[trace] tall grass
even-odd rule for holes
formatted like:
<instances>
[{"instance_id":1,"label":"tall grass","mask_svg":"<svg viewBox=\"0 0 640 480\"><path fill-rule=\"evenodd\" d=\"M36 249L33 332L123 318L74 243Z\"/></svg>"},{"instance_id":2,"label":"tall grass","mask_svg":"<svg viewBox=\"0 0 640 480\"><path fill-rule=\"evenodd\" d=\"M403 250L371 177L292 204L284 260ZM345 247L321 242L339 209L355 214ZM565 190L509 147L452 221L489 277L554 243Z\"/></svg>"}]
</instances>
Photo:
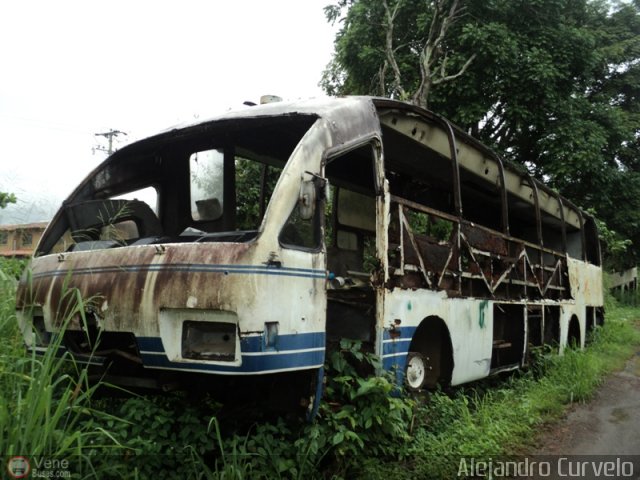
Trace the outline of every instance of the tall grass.
<instances>
[{"instance_id":1,"label":"tall grass","mask_svg":"<svg viewBox=\"0 0 640 480\"><path fill-rule=\"evenodd\" d=\"M447 479L457 478L460 457L485 460L505 455L535 453L535 435L542 425L558 418L570 402L587 402L606 374L621 367L640 342L640 334L631 321L640 316L638 310L619 307L608 314L605 326L594 331L589 349L581 351L567 349L562 357L555 355L542 355L535 368L514 374L505 380L480 383L451 393L437 392L432 394L427 402L417 403L407 398L396 398L389 395L392 384L381 377L371 381L359 377L349 366L340 361L342 370L328 379L328 395L320 409L321 417L312 425L280 420L270 423L258 423L248 432L222 432L215 418L209 422L208 436L191 420L201 412L202 419L211 418L211 411L197 410L178 397L147 405L153 412L153 418L172 415L176 421L156 428L155 444L162 445L169 432L174 432L176 452L184 452L189 441L181 432L175 433L176 426L188 421L202 438L191 443L197 456L190 466L197 466L200 458L208 459L199 472L201 478L261 479L282 478L370 478L374 479L401 478ZM343 353L348 357L359 353L357 349L347 347ZM174 472L178 465L174 462L166 466ZM129 408L140 401L125 402ZM139 413L144 407L138 406L131 410ZM150 424L143 415L141 423Z\"/></svg>"},{"instance_id":2,"label":"tall grass","mask_svg":"<svg viewBox=\"0 0 640 480\"><path fill-rule=\"evenodd\" d=\"M0 270L0 334L3 340L0 352L0 452L8 456L21 455L31 458L68 459L76 471L83 471L99 477L100 473L90 454L94 449L118 449L122 447L102 425L110 415L92 408L92 397L98 385L89 385L87 371L72 362L66 352L61 358L57 356L63 335L54 335L51 344L44 355L27 354L23 345L15 314L15 297L16 279ZM85 311L85 303L76 290L69 290L67 294L70 308L63 323L63 328L69 320Z\"/></svg>"},{"instance_id":3,"label":"tall grass","mask_svg":"<svg viewBox=\"0 0 640 480\"><path fill-rule=\"evenodd\" d=\"M47 456L51 458L70 458L83 476L98 478L249 478L426 478L457 478L458 460L463 456L480 460L505 455L535 452L535 434L545 422L556 420L571 402L587 402L606 374L620 368L640 343L640 334L633 321L640 317L640 310L623 306L609 297L606 325L595 330L585 351L566 350L564 356L542 355L534 368L513 374L505 380L480 383L456 391L432 393L426 403L391 395L394 385L385 378L361 378L348 360L367 360L357 345L344 345L341 355L332 355L328 362L334 370L327 380L327 394L320 409L320 418L313 425L282 418L269 423L257 422L249 431L219 426L219 405L207 398L198 400L186 394L95 400L96 385L89 384L86 371L71 362L64 362L54 354L62 336L55 337L45 356L26 355L15 317L15 275L0 273L0 333L3 339L0 349L0 452L6 455ZM67 319L84 314L87 306L76 290L69 290Z\"/></svg>"},{"instance_id":4,"label":"tall grass","mask_svg":"<svg viewBox=\"0 0 640 480\"><path fill-rule=\"evenodd\" d=\"M612 296L617 304L622 305L633 307L637 307L640 306L640 295L639 291L635 290L628 290L624 291L619 291L612 294Z\"/></svg>"},{"instance_id":5,"label":"tall grass","mask_svg":"<svg viewBox=\"0 0 640 480\"><path fill-rule=\"evenodd\" d=\"M482 384L459 390L453 396L442 393L433 394L428 403L421 405L415 414L421 420L415 431L408 454L402 462L379 462L375 460L365 461L366 476L374 479L387 477L437 479L457 478L460 457L473 457L477 460L487 460L504 455L534 454L537 448L535 443L536 433L543 424L556 420L570 403L588 401L608 373L620 369L640 344L640 332L636 325L640 312L630 307L617 307L608 313L605 326L594 330L588 349L582 351L566 349L563 356L543 355L534 369L516 373L500 384L487 389Z\"/></svg>"}]
</instances>

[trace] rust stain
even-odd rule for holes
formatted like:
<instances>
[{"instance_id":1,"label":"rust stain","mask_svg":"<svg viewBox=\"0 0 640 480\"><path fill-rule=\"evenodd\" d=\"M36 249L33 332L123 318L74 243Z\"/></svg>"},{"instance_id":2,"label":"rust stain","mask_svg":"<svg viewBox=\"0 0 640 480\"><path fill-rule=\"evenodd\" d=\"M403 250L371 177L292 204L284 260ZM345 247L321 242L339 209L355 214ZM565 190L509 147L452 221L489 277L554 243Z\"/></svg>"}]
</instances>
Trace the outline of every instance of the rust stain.
<instances>
[{"instance_id":1,"label":"rust stain","mask_svg":"<svg viewBox=\"0 0 640 480\"><path fill-rule=\"evenodd\" d=\"M198 297L198 308L223 308L235 297L237 289L248 289L246 276L230 276L224 270L200 272L197 265L243 265L251 261L251 244L218 244L206 245L182 245L178 248L167 246L165 255L157 255L154 246L105 250L69 255L65 262L60 263L50 256L33 260L33 278L31 285L21 284L17 302L18 308L24 308L27 304L48 305L53 315L54 324L59 324L75 300L74 296L64 293L76 289L85 301L93 299L100 305L107 304L108 308L101 312L106 322L119 330L131 330L137 327L143 315L153 313L142 311L152 305L155 313L161 308L185 308L190 296ZM152 291L145 289L150 285L154 285Z\"/></svg>"},{"instance_id":2,"label":"rust stain","mask_svg":"<svg viewBox=\"0 0 640 480\"><path fill-rule=\"evenodd\" d=\"M462 223L461 228L462 232L465 236L470 245L484 251L499 255L508 255L508 242L499 235L493 234L487 230L475 227L467 223Z\"/></svg>"}]
</instances>

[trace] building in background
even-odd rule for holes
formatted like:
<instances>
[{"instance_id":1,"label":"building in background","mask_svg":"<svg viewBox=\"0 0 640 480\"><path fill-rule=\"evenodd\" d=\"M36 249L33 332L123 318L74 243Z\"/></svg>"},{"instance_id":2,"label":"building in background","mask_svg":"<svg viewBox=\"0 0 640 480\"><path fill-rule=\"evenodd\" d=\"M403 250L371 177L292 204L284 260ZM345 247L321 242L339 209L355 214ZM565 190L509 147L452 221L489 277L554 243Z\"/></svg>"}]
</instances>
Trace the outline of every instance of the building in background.
<instances>
[{"instance_id":1,"label":"building in background","mask_svg":"<svg viewBox=\"0 0 640 480\"><path fill-rule=\"evenodd\" d=\"M5 225L0 225L0 257L30 257L33 253L44 231L49 222L39 222L37 223Z\"/></svg>"}]
</instances>

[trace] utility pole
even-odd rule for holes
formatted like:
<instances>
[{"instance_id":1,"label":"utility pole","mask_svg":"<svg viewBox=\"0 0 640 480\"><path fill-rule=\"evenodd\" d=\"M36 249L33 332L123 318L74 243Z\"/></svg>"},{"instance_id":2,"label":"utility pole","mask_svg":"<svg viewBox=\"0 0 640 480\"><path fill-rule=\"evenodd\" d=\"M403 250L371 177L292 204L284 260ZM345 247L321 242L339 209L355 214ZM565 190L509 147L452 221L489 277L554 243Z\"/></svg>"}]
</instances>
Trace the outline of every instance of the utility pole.
<instances>
[{"instance_id":1,"label":"utility pole","mask_svg":"<svg viewBox=\"0 0 640 480\"><path fill-rule=\"evenodd\" d=\"M109 132L97 133L93 136L102 136L108 139L108 148L99 145L93 148L94 152L97 150L99 151L106 152L109 156L114 152L113 147L113 138L119 135L127 135L126 133L118 130L109 129L111 130Z\"/></svg>"}]
</instances>

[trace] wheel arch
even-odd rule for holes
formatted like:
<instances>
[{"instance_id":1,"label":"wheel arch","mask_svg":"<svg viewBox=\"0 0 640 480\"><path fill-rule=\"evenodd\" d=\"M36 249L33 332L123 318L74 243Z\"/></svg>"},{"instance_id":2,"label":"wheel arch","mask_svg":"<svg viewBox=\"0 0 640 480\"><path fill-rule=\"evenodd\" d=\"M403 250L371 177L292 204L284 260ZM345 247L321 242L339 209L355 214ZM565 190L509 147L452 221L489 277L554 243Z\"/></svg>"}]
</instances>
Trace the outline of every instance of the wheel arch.
<instances>
[{"instance_id":1,"label":"wheel arch","mask_svg":"<svg viewBox=\"0 0 640 480\"><path fill-rule=\"evenodd\" d=\"M568 326L566 341L566 346L570 347L573 345L577 345L580 349L582 346L582 330L580 325L580 321L577 315L574 312L569 319Z\"/></svg>"},{"instance_id":2,"label":"wheel arch","mask_svg":"<svg viewBox=\"0 0 640 480\"><path fill-rule=\"evenodd\" d=\"M409 352L419 353L425 357L426 365L428 370L424 385L428 388L434 388L438 384L446 386L450 385L454 366L453 345L449 329L443 319L434 315L425 318L421 321L413 335L409 348Z\"/></svg>"}]
</instances>

